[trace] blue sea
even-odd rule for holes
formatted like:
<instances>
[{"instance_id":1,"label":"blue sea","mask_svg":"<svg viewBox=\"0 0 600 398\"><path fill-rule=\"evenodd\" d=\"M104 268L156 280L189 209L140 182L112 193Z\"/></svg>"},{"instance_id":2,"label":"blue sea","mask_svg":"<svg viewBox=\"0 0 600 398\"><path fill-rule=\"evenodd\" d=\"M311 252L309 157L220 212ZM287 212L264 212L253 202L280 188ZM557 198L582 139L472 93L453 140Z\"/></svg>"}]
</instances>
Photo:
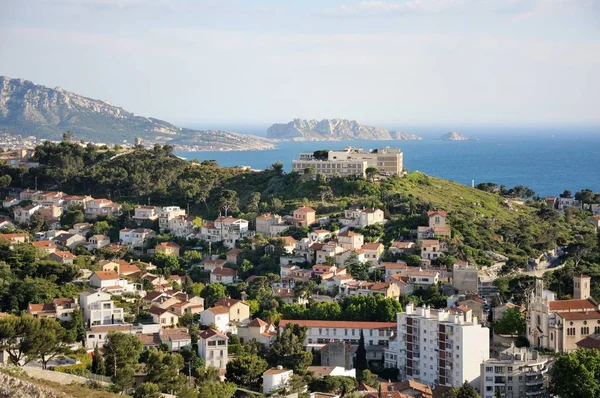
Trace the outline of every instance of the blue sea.
<instances>
[{"instance_id":1,"label":"blue sea","mask_svg":"<svg viewBox=\"0 0 600 398\"><path fill-rule=\"evenodd\" d=\"M404 153L404 167L411 171L421 171L427 174L469 185L474 179L475 184L482 182L493 182L511 187L524 184L541 196L557 195L565 189L576 191L587 188L600 193L600 129L595 132L576 133L564 132L560 133L510 134L498 134L482 136L476 141L463 141L445 142L430 138L419 141L347 141L325 142L279 142L275 150L227 152L175 152L186 159L215 160L221 165L226 166L247 165L257 169L264 169L279 160L288 172L291 168L291 162L298 157L299 152L321 149L340 149L346 146L354 146L372 149L386 146L401 147Z\"/></svg>"}]
</instances>

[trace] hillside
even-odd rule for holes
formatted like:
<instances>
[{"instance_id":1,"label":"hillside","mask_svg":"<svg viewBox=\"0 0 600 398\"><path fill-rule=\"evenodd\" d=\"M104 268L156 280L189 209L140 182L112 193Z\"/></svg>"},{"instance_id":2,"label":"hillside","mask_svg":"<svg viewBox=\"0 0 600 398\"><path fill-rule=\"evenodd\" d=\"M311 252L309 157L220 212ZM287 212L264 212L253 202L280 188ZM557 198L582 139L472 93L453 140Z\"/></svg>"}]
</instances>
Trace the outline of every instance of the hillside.
<instances>
[{"instance_id":1,"label":"hillside","mask_svg":"<svg viewBox=\"0 0 600 398\"><path fill-rule=\"evenodd\" d=\"M263 138L219 131L200 131L180 128L170 123L158 119L140 116L104 101L89 98L57 88L53 89L22 79L16 79L0 76L0 131L24 135L32 135L42 139L59 140L67 130L73 131L76 139L110 144L127 142L133 143L136 137L152 142L168 142L173 145L196 146L191 150L228 150L273 148L273 145Z\"/></svg>"},{"instance_id":2,"label":"hillside","mask_svg":"<svg viewBox=\"0 0 600 398\"><path fill-rule=\"evenodd\" d=\"M391 131L386 129L362 125L356 121L352 121L344 119L324 119L320 121L314 120L295 119L288 123L283 123L273 124L267 131L267 138L301 141L342 140L420 140L421 138L415 135L401 132Z\"/></svg>"},{"instance_id":3,"label":"hillside","mask_svg":"<svg viewBox=\"0 0 600 398\"><path fill-rule=\"evenodd\" d=\"M440 140L445 141L470 141L475 139L460 134L456 132L450 132L445 134L440 137Z\"/></svg>"}]
</instances>

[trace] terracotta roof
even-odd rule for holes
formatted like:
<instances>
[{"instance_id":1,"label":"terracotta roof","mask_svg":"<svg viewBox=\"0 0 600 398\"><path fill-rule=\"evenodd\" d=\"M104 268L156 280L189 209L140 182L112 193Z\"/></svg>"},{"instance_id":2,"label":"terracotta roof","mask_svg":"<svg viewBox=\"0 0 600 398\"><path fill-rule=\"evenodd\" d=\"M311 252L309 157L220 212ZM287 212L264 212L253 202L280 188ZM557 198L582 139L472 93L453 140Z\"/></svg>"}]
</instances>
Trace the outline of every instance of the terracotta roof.
<instances>
[{"instance_id":1,"label":"terracotta roof","mask_svg":"<svg viewBox=\"0 0 600 398\"><path fill-rule=\"evenodd\" d=\"M41 241L36 241L32 243L33 246L37 248L55 248L56 246L53 241L47 240L43 240Z\"/></svg>"},{"instance_id":2,"label":"terracotta roof","mask_svg":"<svg viewBox=\"0 0 600 398\"><path fill-rule=\"evenodd\" d=\"M238 248L234 248L227 251L226 255L237 255L244 251L243 250Z\"/></svg>"},{"instance_id":3,"label":"terracotta roof","mask_svg":"<svg viewBox=\"0 0 600 398\"><path fill-rule=\"evenodd\" d=\"M58 305L71 304L75 303L75 299L73 298L57 298L52 301L54 303L52 304Z\"/></svg>"},{"instance_id":4,"label":"terracotta roof","mask_svg":"<svg viewBox=\"0 0 600 398\"><path fill-rule=\"evenodd\" d=\"M226 264L226 260L220 259L206 259L202 261L204 265L210 265L221 266Z\"/></svg>"},{"instance_id":5,"label":"terracotta roof","mask_svg":"<svg viewBox=\"0 0 600 398\"><path fill-rule=\"evenodd\" d=\"M10 234L0 234L0 239L5 239L11 241L12 241L18 238L22 238L29 239L29 234L25 233L12 233Z\"/></svg>"},{"instance_id":6,"label":"terracotta roof","mask_svg":"<svg viewBox=\"0 0 600 398\"><path fill-rule=\"evenodd\" d=\"M121 274L123 274L130 275L140 271L139 267L138 267L134 264L127 263L123 264L119 263L119 270Z\"/></svg>"},{"instance_id":7,"label":"terracotta roof","mask_svg":"<svg viewBox=\"0 0 600 398\"><path fill-rule=\"evenodd\" d=\"M305 213L312 212L316 213L317 212L313 209L309 207L305 206L299 208L295 210L297 211L303 212Z\"/></svg>"},{"instance_id":8,"label":"terracotta roof","mask_svg":"<svg viewBox=\"0 0 600 398\"><path fill-rule=\"evenodd\" d=\"M176 243L172 242L162 242L158 244L157 244L156 248L180 248L181 246Z\"/></svg>"},{"instance_id":9,"label":"terracotta roof","mask_svg":"<svg viewBox=\"0 0 600 398\"><path fill-rule=\"evenodd\" d=\"M214 336L218 336L223 338L227 338L227 336L221 332L217 330L211 329L207 329L199 334L199 337L205 339L207 339Z\"/></svg>"},{"instance_id":10,"label":"terracotta roof","mask_svg":"<svg viewBox=\"0 0 600 398\"><path fill-rule=\"evenodd\" d=\"M94 272L94 276L95 274L99 279L103 281L106 280L110 280L119 279L119 275L113 270L108 270L110 271L98 271Z\"/></svg>"},{"instance_id":11,"label":"terracotta roof","mask_svg":"<svg viewBox=\"0 0 600 398\"><path fill-rule=\"evenodd\" d=\"M257 327L268 326L268 323L259 318L256 318L249 323L248 324L249 327Z\"/></svg>"},{"instance_id":12,"label":"terracotta roof","mask_svg":"<svg viewBox=\"0 0 600 398\"><path fill-rule=\"evenodd\" d=\"M600 350L600 334L594 334L588 336L580 341L576 342L576 345L581 348L594 349Z\"/></svg>"},{"instance_id":13,"label":"terracotta roof","mask_svg":"<svg viewBox=\"0 0 600 398\"><path fill-rule=\"evenodd\" d=\"M221 299L216 302L215 301L215 306L230 307L235 305L236 304L240 303L244 305L249 305L240 300L228 298L223 298L225 299Z\"/></svg>"},{"instance_id":14,"label":"terracotta roof","mask_svg":"<svg viewBox=\"0 0 600 398\"><path fill-rule=\"evenodd\" d=\"M28 303L28 312L30 313L45 312L55 312L55 308L53 304L47 303L42 303L38 304L34 303L30 303L29 305Z\"/></svg>"},{"instance_id":15,"label":"terracotta roof","mask_svg":"<svg viewBox=\"0 0 600 398\"><path fill-rule=\"evenodd\" d=\"M66 251L58 251L58 250L53 253L52 254L63 259L72 259L76 257L70 252Z\"/></svg>"},{"instance_id":16,"label":"terracotta roof","mask_svg":"<svg viewBox=\"0 0 600 398\"><path fill-rule=\"evenodd\" d=\"M145 296L143 298L144 301L152 301L161 296L165 295L165 293L156 291L154 291L149 293Z\"/></svg>"},{"instance_id":17,"label":"terracotta roof","mask_svg":"<svg viewBox=\"0 0 600 398\"><path fill-rule=\"evenodd\" d=\"M574 299L572 300L558 300L549 302L549 306L550 310L557 311L582 310L596 310L598 306L592 300L588 299Z\"/></svg>"},{"instance_id":18,"label":"terracotta roof","mask_svg":"<svg viewBox=\"0 0 600 398\"><path fill-rule=\"evenodd\" d=\"M437 246L440 244L439 240L435 239L436 240L423 240L421 241L421 245L422 247Z\"/></svg>"},{"instance_id":19,"label":"terracotta roof","mask_svg":"<svg viewBox=\"0 0 600 398\"><path fill-rule=\"evenodd\" d=\"M390 284L389 283L381 282L377 282L372 285L370 289L373 290L385 290L389 288L390 286Z\"/></svg>"},{"instance_id":20,"label":"terracotta roof","mask_svg":"<svg viewBox=\"0 0 600 398\"><path fill-rule=\"evenodd\" d=\"M427 216L430 217L436 215L436 214L441 216L443 217L447 217L448 215L449 214L445 211L441 210L432 210L434 211L429 211L427 212Z\"/></svg>"},{"instance_id":21,"label":"terracotta roof","mask_svg":"<svg viewBox=\"0 0 600 398\"><path fill-rule=\"evenodd\" d=\"M314 232L318 234L326 234L330 233L330 231L323 229L318 229L313 231Z\"/></svg>"},{"instance_id":22,"label":"terracotta roof","mask_svg":"<svg viewBox=\"0 0 600 398\"><path fill-rule=\"evenodd\" d=\"M296 324L300 326L305 326L309 328L321 327L326 328L344 328L367 329L382 329L391 328L395 329L398 325L394 322L372 322L350 321L340 321L318 320L281 320L278 327L285 327L287 323Z\"/></svg>"},{"instance_id":23,"label":"terracotta roof","mask_svg":"<svg viewBox=\"0 0 600 398\"><path fill-rule=\"evenodd\" d=\"M158 333L148 333L146 334L142 333L138 333L134 336L145 346L157 346L161 344L162 342Z\"/></svg>"},{"instance_id":24,"label":"terracotta roof","mask_svg":"<svg viewBox=\"0 0 600 398\"><path fill-rule=\"evenodd\" d=\"M387 263L383 263L385 269L408 269L408 267L407 263L403 262L398 262L394 263L386 262Z\"/></svg>"},{"instance_id":25,"label":"terracotta roof","mask_svg":"<svg viewBox=\"0 0 600 398\"><path fill-rule=\"evenodd\" d=\"M160 330L159 335L162 341L166 341L171 340L169 341L174 341L191 340L191 337L189 333L187 328L165 328Z\"/></svg>"},{"instance_id":26,"label":"terracotta roof","mask_svg":"<svg viewBox=\"0 0 600 398\"><path fill-rule=\"evenodd\" d=\"M560 316L567 321L576 320L600 319L600 311L586 311L584 312L559 312L558 315Z\"/></svg>"},{"instance_id":27,"label":"terracotta roof","mask_svg":"<svg viewBox=\"0 0 600 398\"><path fill-rule=\"evenodd\" d=\"M360 248L363 250L377 250L383 246L380 242L374 242L372 243L366 243Z\"/></svg>"},{"instance_id":28,"label":"terracotta roof","mask_svg":"<svg viewBox=\"0 0 600 398\"><path fill-rule=\"evenodd\" d=\"M291 370L285 369L272 368L267 370L262 374L265 375L275 375L284 373L291 372Z\"/></svg>"},{"instance_id":29,"label":"terracotta roof","mask_svg":"<svg viewBox=\"0 0 600 398\"><path fill-rule=\"evenodd\" d=\"M364 392L378 392L378 389L371 387L363 383L362 383L358 385L358 386L355 390L355 391Z\"/></svg>"},{"instance_id":30,"label":"terracotta roof","mask_svg":"<svg viewBox=\"0 0 600 398\"><path fill-rule=\"evenodd\" d=\"M236 277L237 275L237 271L231 268L225 267L216 267L212 272L212 274L216 275L225 276L229 276Z\"/></svg>"},{"instance_id":31,"label":"terracotta roof","mask_svg":"<svg viewBox=\"0 0 600 398\"><path fill-rule=\"evenodd\" d=\"M284 241L286 245L295 245L296 241L293 237L289 236L282 236L275 239L279 240L283 240Z\"/></svg>"},{"instance_id":32,"label":"terracotta roof","mask_svg":"<svg viewBox=\"0 0 600 398\"><path fill-rule=\"evenodd\" d=\"M160 316L161 315L167 312L171 312L166 309L165 309L158 307L152 307L147 311L150 312L152 314Z\"/></svg>"},{"instance_id":33,"label":"terracotta roof","mask_svg":"<svg viewBox=\"0 0 600 398\"><path fill-rule=\"evenodd\" d=\"M340 236L345 237L362 236L362 235L353 231L348 230L343 232L342 232L338 234L338 238Z\"/></svg>"},{"instance_id":34,"label":"terracotta roof","mask_svg":"<svg viewBox=\"0 0 600 398\"><path fill-rule=\"evenodd\" d=\"M229 309L228 307L220 306L215 306L208 309L208 311L210 311L215 314L227 314L229 313Z\"/></svg>"},{"instance_id":35,"label":"terracotta roof","mask_svg":"<svg viewBox=\"0 0 600 398\"><path fill-rule=\"evenodd\" d=\"M133 327L133 325L101 325L99 326L91 326L90 331L96 333L100 332L119 331L130 331Z\"/></svg>"},{"instance_id":36,"label":"terracotta roof","mask_svg":"<svg viewBox=\"0 0 600 398\"><path fill-rule=\"evenodd\" d=\"M412 247L415 245L414 242L408 242L400 241L396 241L390 246L396 248L407 249Z\"/></svg>"}]
</instances>

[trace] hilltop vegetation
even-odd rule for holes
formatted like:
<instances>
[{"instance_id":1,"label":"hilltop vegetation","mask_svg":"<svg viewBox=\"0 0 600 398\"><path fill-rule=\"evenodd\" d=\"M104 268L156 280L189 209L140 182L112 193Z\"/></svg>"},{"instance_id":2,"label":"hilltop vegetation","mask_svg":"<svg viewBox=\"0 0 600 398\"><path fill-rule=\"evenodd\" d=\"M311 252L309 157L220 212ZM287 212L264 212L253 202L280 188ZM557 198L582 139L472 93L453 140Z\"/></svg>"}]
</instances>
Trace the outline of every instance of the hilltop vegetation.
<instances>
[{"instance_id":1,"label":"hilltop vegetation","mask_svg":"<svg viewBox=\"0 0 600 398\"><path fill-rule=\"evenodd\" d=\"M384 228L374 227L362 232L371 240L382 238L386 244L401 237L408 237L417 226L426 224L425 212L432 209L443 209L449 212L454 237L448 242L449 256L465 259L483 265L491 263L487 252L496 252L509 257L513 263L522 266L530 257L537 258L545 251L583 241L594 234L593 226L585 222L585 214L568 213L568 218L539 201L512 200L495 193L469 187L416 172L403 177L396 176L373 182L363 178L339 177L327 180L322 175L291 173L284 173L282 163L276 163L266 170L258 173L236 168L222 167L211 161L188 162L173 156L171 147L156 145L152 151L137 147L129 152L80 146L70 142L55 144L47 142L37 148L36 155L41 167L29 171L10 169L5 166L0 171L11 174L11 186L33 188L36 180L40 189L54 189L75 194L88 194L98 197L107 197L115 201L146 204L190 206L192 213L211 219L224 212L253 220L258 213L268 211L286 214L302 203L310 204L322 215L337 215L351 205L381 207L390 221Z\"/></svg>"}]
</instances>

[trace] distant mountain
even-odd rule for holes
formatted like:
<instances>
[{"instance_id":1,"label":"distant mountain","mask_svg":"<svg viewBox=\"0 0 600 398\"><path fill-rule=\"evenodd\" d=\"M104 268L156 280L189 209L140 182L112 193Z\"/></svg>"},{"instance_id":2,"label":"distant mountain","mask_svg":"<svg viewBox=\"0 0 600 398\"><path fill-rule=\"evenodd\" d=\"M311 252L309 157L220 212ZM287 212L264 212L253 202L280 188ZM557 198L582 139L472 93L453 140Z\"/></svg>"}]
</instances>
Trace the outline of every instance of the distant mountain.
<instances>
[{"instance_id":1,"label":"distant mountain","mask_svg":"<svg viewBox=\"0 0 600 398\"><path fill-rule=\"evenodd\" d=\"M440 140L445 141L465 141L476 140L473 138L471 138L460 134L456 132L450 132L445 134L440 137Z\"/></svg>"},{"instance_id":2,"label":"distant mountain","mask_svg":"<svg viewBox=\"0 0 600 398\"><path fill-rule=\"evenodd\" d=\"M357 122L344 119L324 119L320 121L315 120L295 119L288 123L281 123L273 124L267 131L267 138L300 141L344 140L421 140L421 137L411 134L387 130L387 129L368 126L363 125Z\"/></svg>"},{"instance_id":3,"label":"distant mountain","mask_svg":"<svg viewBox=\"0 0 600 398\"><path fill-rule=\"evenodd\" d=\"M0 130L10 133L35 136L42 139L59 140L68 129L74 132L74 139L95 142L101 142L110 144L128 142L132 144L137 136L147 141L179 145L191 150L233 150L274 148L272 144L260 137L217 131L201 131L179 128L168 122L153 118L139 116L104 101L89 98L57 88L53 89L21 79L16 79L0 76Z\"/></svg>"}]
</instances>

